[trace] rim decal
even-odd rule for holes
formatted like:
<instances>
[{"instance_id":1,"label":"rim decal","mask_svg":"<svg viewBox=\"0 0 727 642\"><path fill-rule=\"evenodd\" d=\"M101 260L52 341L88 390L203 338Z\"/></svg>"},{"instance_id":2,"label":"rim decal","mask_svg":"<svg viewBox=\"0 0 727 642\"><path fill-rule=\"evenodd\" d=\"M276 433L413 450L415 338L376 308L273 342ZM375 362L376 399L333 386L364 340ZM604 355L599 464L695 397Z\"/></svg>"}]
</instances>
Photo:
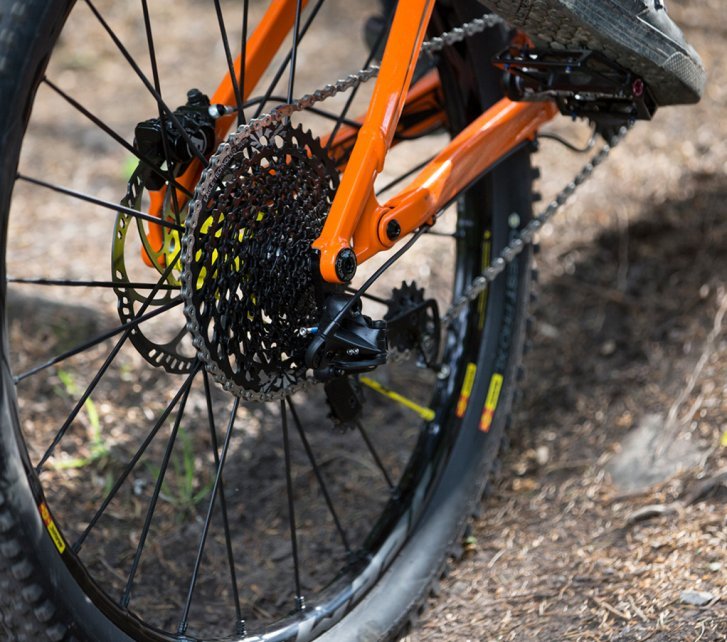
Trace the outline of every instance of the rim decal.
<instances>
[{"instance_id":1,"label":"rim decal","mask_svg":"<svg viewBox=\"0 0 727 642\"><path fill-rule=\"evenodd\" d=\"M488 432L491 426L503 384L503 376L498 373L494 373L491 379L485 405L481 418L479 428L484 432Z\"/></svg>"},{"instance_id":2,"label":"rim decal","mask_svg":"<svg viewBox=\"0 0 727 642\"><path fill-rule=\"evenodd\" d=\"M58 551L62 554L66 549L66 544L54 522L49 510L45 502L42 502L39 507L41 518L52 540Z\"/></svg>"},{"instance_id":3,"label":"rim decal","mask_svg":"<svg viewBox=\"0 0 727 642\"><path fill-rule=\"evenodd\" d=\"M456 411L457 418L462 418L465 413L474 384L477 367L476 363L468 363L465 376Z\"/></svg>"}]
</instances>

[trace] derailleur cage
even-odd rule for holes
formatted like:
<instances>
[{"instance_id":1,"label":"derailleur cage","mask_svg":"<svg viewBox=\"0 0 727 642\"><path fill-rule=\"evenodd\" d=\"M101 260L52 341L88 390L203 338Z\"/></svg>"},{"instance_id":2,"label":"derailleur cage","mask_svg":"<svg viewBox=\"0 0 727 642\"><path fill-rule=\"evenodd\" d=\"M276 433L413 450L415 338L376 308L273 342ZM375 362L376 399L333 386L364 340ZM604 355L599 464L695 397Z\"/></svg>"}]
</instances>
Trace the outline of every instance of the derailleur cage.
<instances>
[{"instance_id":1,"label":"derailleur cage","mask_svg":"<svg viewBox=\"0 0 727 642\"><path fill-rule=\"evenodd\" d=\"M437 301L433 299L425 299L425 292L423 288L418 288L414 280L410 283L402 282L401 287L393 289L388 312L383 318L387 323L389 345L401 352L412 350L416 352L418 362L421 367L436 368L440 349L441 325Z\"/></svg>"},{"instance_id":2,"label":"derailleur cage","mask_svg":"<svg viewBox=\"0 0 727 642\"><path fill-rule=\"evenodd\" d=\"M509 47L493 59L494 65L504 71L503 82L506 96L515 101L541 101L554 99L562 113L567 116L589 118L594 124L598 132L608 137L626 123L636 120L650 120L658 107L649 88L642 79L598 52L587 50L558 50Z\"/></svg>"}]
</instances>

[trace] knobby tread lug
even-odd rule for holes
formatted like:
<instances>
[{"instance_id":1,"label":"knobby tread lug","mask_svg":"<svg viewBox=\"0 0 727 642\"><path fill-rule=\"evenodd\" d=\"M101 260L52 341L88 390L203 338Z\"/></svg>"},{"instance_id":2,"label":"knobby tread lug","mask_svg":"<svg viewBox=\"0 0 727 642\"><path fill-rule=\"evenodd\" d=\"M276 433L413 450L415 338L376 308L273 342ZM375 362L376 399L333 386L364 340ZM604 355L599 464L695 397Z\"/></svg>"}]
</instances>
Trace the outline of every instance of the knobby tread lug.
<instances>
[{"instance_id":1,"label":"knobby tread lug","mask_svg":"<svg viewBox=\"0 0 727 642\"><path fill-rule=\"evenodd\" d=\"M7 507L4 493L0 492L0 523L4 527L0 534L0 639L9 642L41 642L45 640L52 642L78 642L75 637L68 634L68 626L58 620L58 609L37 579L39 571L28 557L21 541L13 537L13 533L19 531L17 521Z\"/></svg>"},{"instance_id":2,"label":"knobby tread lug","mask_svg":"<svg viewBox=\"0 0 727 642\"><path fill-rule=\"evenodd\" d=\"M527 374L522 358L531 350L533 341L534 321L532 309L537 298L537 288L539 273L533 259L540 250L540 244L534 241L531 246L532 250L529 277L523 285L529 291L523 312L525 319L522 349L516 369L517 375L513 384L512 398L504 420L504 430L496 453L491 464L490 469L470 510L465 516L458 530L458 536L449 548L449 554L445 556L427 591L424 592L418 603L412 606L408 615L401 625L390 630L387 640L394 640L404 636L416 627L416 623L427 610L429 599L439 597L442 591L441 580L446 579L452 568L452 560L458 563L464 556L463 541L473 530L474 522L480 519L484 511L483 506L486 499L494 494L496 487L503 475L503 456L510 450L513 419L513 408L523 400L523 384ZM532 167L532 180L539 178L541 173L539 167ZM458 543L461 556L453 555Z\"/></svg>"}]
</instances>

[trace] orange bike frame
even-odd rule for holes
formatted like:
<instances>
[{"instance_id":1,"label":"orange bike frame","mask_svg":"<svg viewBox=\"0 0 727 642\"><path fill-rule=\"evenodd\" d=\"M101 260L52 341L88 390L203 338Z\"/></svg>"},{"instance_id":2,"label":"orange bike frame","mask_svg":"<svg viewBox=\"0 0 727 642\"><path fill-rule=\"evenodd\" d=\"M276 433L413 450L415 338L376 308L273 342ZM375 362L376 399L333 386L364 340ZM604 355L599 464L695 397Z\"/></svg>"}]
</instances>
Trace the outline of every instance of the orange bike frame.
<instances>
[{"instance_id":1,"label":"orange bike frame","mask_svg":"<svg viewBox=\"0 0 727 642\"><path fill-rule=\"evenodd\" d=\"M432 88L409 90L418 56L436 0L408 0L398 3L379 73L367 113L357 134L330 211L320 235L312 246L320 252L320 272L325 281L336 283L342 280L336 270L336 260L342 250L352 249L359 263L395 245L396 241L423 225L433 224L437 214L453 200L456 195L523 142L535 137L539 128L559 112L553 103L515 103L506 99L500 101L474 121L450 142L418 175L407 187L383 204L379 203L374 192L374 183L383 166L408 98L415 101ZM247 98L292 27L296 0L274 0L248 43L243 100ZM233 81L228 74L212 97L212 103L233 104ZM178 181L190 190L199 178L201 167L196 160ZM339 145L350 148L353 137L351 130L341 129L331 147ZM230 125L232 116L218 121L217 136L222 139ZM235 62L235 73L239 75L241 61Z\"/></svg>"}]
</instances>

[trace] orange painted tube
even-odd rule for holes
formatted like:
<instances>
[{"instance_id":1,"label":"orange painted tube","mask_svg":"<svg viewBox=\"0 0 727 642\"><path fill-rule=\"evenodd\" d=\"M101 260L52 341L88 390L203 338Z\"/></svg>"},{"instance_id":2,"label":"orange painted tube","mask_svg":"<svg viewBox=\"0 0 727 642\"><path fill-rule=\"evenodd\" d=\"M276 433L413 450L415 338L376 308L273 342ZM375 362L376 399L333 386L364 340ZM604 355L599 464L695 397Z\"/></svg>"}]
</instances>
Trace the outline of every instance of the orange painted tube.
<instances>
[{"instance_id":1,"label":"orange painted tube","mask_svg":"<svg viewBox=\"0 0 727 642\"><path fill-rule=\"evenodd\" d=\"M382 61L380 71L363 125L360 130L340 185L334 200L322 234L313 244L314 248L320 251L320 268L323 278L330 282L340 282L336 269L336 258L341 250L350 246L360 219L378 206L372 189L376 176L382 170L385 157L393 139L415 68L416 60L426 34L426 30L434 5L434 0L409 0L398 3Z\"/></svg>"},{"instance_id":2,"label":"orange painted tube","mask_svg":"<svg viewBox=\"0 0 727 642\"><path fill-rule=\"evenodd\" d=\"M266 70L294 24L297 0L273 0L247 41L244 86L241 91L243 101L247 99ZM218 86L211 99L211 104L235 105L234 83L228 72ZM190 192L199 180L202 170L200 162L196 158L176 181ZM220 117L216 122L215 127L217 142L221 142L236 119L236 114ZM152 194L149 214L161 218L163 214L163 206L166 187ZM152 248L161 249L164 242L164 234L162 226L150 224L147 237ZM242 60L239 54L233 64L235 76L239 79ZM187 196L177 189L177 200L181 208L187 201ZM151 266L151 261L142 248L142 257L147 264ZM309 0L302 0L303 9Z\"/></svg>"}]
</instances>

